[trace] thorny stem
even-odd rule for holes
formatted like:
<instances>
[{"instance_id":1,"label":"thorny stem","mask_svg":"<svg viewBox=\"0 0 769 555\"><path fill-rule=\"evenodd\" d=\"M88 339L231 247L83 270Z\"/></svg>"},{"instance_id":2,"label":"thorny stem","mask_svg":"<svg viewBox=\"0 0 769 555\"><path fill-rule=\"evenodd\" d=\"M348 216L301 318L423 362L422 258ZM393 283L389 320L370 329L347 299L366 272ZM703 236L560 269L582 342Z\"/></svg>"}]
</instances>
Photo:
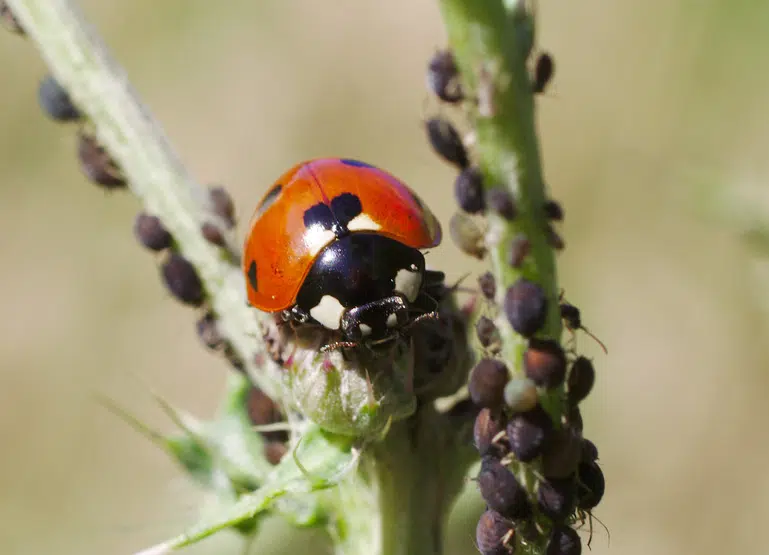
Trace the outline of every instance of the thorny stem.
<instances>
[{"instance_id":1,"label":"thorny stem","mask_svg":"<svg viewBox=\"0 0 769 555\"><path fill-rule=\"evenodd\" d=\"M179 250L196 268L205 288L211 305L218 317L220 332L242 359L249 375L255 383L274 399L282 399L280 369L265 356L258 356L266 364L258 368L254 359L265 350L259 339L254 312L246 304L244 279L240 268L204 239L200 231L203 221L218 223L223 230L223 222L211 211L205 191L188 173L169 144L162 129L139 99L124 70L111 56L105 44L87 23L75 2L67 0L7 0L8 5L40 52L57 81L64 86L75 103L93 124L97 138L125 173L130 188L141 200L149 212L159 217L174 237Z\"/></svg>"},{"instance_id":2,"label":"thorny stem","mask_svg":"<svg viewBox=\"0 0 769 555\"><path fill-rule=\"evenodd\" d=\"M450 46L457 60L464 86L471 97L479 100L473 114L473 125L477 135L476 148L479 164L486 178L485 187L505 186L516 200L518 212L514 221L508 221L492 211L488 213L489 226L488 243L493 272L497 281L497 304L502 307L506 288L522 276L539 284L547 294L549 304L548 317L541 334L559 340L561 332L556 269L553 249L549 246L545 232L547 224L543 210L546 195L535 123L535 108L530 79L526 64L529 48L533 40L534 16L524 5L523 0L439 0L448 33ZM497 323L503 338L503 357L519 368L526 340L514 332L504 315L500 315ZM508 262L508 250L512 237L524 233L531 243L531 251L521 269L513 268ZM556 395L547 402L555 412L560 412Z\"/></svg>"}]
</instances>

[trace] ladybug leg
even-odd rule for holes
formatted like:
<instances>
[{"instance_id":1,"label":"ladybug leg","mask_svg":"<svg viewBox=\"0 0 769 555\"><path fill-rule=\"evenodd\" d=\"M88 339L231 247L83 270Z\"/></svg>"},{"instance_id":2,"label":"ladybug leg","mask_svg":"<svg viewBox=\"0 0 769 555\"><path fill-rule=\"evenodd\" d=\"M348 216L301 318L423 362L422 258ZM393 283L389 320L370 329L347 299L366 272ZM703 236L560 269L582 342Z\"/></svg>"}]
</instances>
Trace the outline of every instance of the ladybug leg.
<instances>
[{"instance_id":1,"label":"ladybug leg","mask_svg":"<svg viewBox=\"0 0 769 555\"><path fill-rule=\"evenodd\" d=\"M410 328L416 324L425 320L436 320L440 319L440 313L437 311L432 311L427 313L424 313L409 321L407 325L405 326L407 329Z\"/></svg>"},{"instance_id":2,"label":"ladybug leg","mask_svg":"<svg viewBox=\"0 0 769 555\"><path fill-rule=\"evenodd\" d=\"M302 309L298 305L294 305L294 306L283 312L288 312L290 320L298 324L302 324L307 323L310 319L309 313Z\"/></svg>"},{"instance_id":3,"label":"ladybug leg","mask_svg":"<svg viewBox=\"0 0 769 555\"><path fill-rule=\"evenodd\" d=\"M359 343L352 341L338 341L327 344L320 348L320 352L323 353L339 349L349 348L350 349L358 347Z\"/></svg>"}]
</instances>

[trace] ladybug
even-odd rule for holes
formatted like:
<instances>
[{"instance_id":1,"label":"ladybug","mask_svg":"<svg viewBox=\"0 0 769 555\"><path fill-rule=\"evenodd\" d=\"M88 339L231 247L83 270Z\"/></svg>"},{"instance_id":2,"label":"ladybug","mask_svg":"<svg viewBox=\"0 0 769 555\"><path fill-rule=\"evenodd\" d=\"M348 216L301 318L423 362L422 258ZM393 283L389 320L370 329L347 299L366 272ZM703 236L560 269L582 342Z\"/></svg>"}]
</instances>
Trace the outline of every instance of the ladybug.
<instances>
[{"instance_id":1,"label":"ladybug","mask_svg":"<svg viewBox=\"0 0 769 555\"><path fill-rule=\"evenodd\" d=\"M428 315L432 288L443 285L443 273L425 269L425 259L421 249L437 246L441 241L442 233L439 221L411 189L389 173L360 161L341 158L320 158L300 163L281 176L256 207L244 245L243 268L246 276L249 305L266 312L279 313L287 323L317 325L337 333L338 341L325 347L356 347L362 344L374 350L390 344L417 320ZM419 318L411 317L416 312L423 313Z\"/></svg>"}]
</instances>

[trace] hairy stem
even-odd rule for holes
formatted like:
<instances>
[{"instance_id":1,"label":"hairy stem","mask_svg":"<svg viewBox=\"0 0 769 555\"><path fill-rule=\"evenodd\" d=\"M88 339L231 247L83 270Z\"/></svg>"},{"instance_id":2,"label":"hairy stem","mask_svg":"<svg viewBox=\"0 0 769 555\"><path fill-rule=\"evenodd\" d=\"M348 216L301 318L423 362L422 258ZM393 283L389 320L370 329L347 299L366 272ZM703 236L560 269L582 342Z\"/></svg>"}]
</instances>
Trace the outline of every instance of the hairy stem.
<instances>
[{"instance_id":1,"label":"hairy stem","mask_svg":"<svg viewBox=\"0 0 769 555\"><path fill-rule=\"evenodd\" d=\"M125 173L131 190L139 197L149 212L159 217L173 236L180 251L196 268L205 288L211 305L218 317L220 331L243 361L252 380L274 399L281 399L280 370L268 361L265 367L258 368L254 358L269 361L269 357L257 356L265 351L258 333L254 312L247 307L244 280L240 267L226 258L220 250L206 241L200 232L203 221L223 224L211 210L204 190L189 174L169 144L162 129L139 99L124 70L113 60L105 44L88 24L75 2L64 0L8 0L7 3L29 37L35 44L57 81L66 88L74 102L93 124L97 138Z\"/></svg>"}]
</instances>

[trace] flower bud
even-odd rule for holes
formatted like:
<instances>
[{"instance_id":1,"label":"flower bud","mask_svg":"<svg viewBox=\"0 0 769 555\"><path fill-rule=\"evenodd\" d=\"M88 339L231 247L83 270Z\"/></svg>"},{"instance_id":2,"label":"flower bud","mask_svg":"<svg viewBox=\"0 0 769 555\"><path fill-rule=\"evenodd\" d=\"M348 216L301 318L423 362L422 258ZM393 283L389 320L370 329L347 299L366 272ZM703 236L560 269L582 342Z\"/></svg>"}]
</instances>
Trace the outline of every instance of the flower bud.
<instances>
[{"instance_id":1,"label":"flower bud","mask_svg":"<svg viewBox=\"0 0 769 555\"><path fill-rule=\"evenodd\" d=\"M319 353L316 345L310 342L306 345L298 344L291 348L292 354L288 360L289 385L294 402L303 415L332 433L363 438L374 438L387 429L391 423L410 416L416 409L416 398L413 391L413 352L404 344L395 345L392 356L382 357L363 350L346 351L344 356L338 351Z\"/></svg>"}]
</instances>

